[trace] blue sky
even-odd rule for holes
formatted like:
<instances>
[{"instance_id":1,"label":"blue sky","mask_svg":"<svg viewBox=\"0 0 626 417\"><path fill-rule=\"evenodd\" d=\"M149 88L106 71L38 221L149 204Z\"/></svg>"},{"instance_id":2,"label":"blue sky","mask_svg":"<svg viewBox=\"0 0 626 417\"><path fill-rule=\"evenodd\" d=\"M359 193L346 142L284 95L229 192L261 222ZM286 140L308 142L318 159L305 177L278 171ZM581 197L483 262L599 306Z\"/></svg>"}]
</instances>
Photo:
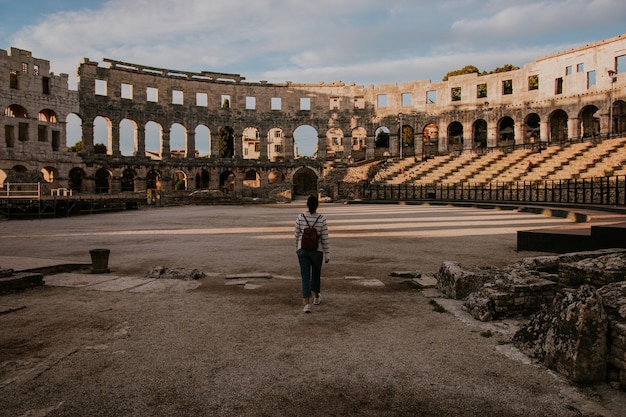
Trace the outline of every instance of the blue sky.
<instances>
[{"instance_id":1,"label":"blue sky","mask_svg":"<svg viewBox=\"0 0 626 417\"><path fill-rule=\"evenodd\" d=\"M211 71L242 74L248 81L293 82L310 83L340 81L364 85L424 80L439 81L449 71L472 65L487 71L508 64L521 66L545 55L626 33L626 0L386 0L81 0L0 0L0 49L15 47L32 51L35 57L50 60L52 72L70 74L70 88L75 88L76 69L84 57L101 62L103 57L134 63L185 71Z\"/></svg>"},{"instance_id":2,"label":"blue sky","mask_svg":"<svg viewBox=\"0 0 626 417\"><path fill-rule=\"evenodd\" d=\"M521 66L541 56L626 33L626 2L622 0L527 0L521 1L499 0L340 0L70 0L30 1L0 0L0 50L11 46L32 51L36 57L50 60L54 73L68 73L72 79L83 56L99 62L104 57L123 61L187 71L214 71L242 74L248 81L297 82L341 81L366 85L421 80L439 81L448 71L472 64L483 70L490 70L508 63Z\"/></svg>"}]
</instances>

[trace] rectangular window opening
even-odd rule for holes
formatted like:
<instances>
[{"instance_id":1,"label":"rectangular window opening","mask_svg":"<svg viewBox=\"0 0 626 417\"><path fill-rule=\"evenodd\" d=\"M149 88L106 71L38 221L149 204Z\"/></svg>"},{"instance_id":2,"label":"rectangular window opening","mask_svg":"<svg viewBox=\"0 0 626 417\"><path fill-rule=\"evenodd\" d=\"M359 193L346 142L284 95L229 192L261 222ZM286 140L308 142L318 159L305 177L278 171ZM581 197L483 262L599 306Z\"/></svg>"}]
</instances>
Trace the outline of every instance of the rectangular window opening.
<instances>
[{"instance_id":1,"label":"rectangular window opening","mask_svg":"<svg viewBox=\"0 0 626 417\"><path fill-rule=\"evenodd\" d=\"M451 89L451 101L460 101L462 96L462 92L461 87L454 87L452 88Z\"/></svg>"},{"instance_id":2,"label":"rectangular window opening","mask_svg":"<svg viewBox=\"0 0 626 417\"><path fill-rule=\"evenodd\" d=\"M401 96L401 103L403 107L412 105L412 94L410 93L402 93Z\"/></svg>"},{"instance_id":3,"label":"rectangular window opening","mask_svg":"<svg viewBox=\"0 0 626 417\"><path fill-rule=\"evenodd\" d=\"M158 101L158 89L153 87L147 87L146 92L147 96L146 100L149 102L152 102L157 103Z\"/></svg>"},{"instance_id":4,"label":"rectangular window opening","mask_svg":"<svg viewBox=\"0 0 626 417\"><path fill-rule=\"evenodd\" d=\"M203 107L207 107L208 105L208 94L206 93L196 93L196 106Z\"/></svg>"},{"instance_id":5,"label":"rectangular window opening","mask_svg":"<svg viewBox=\"0 0 626 417\"><path fill-rule=\"evenodd\" d=\"M577 72L580 73L584 72L584 65L583 63L579 63L578 65L577 63Z\"/></svg>"},{"instance_id":6,"label":"rectangular window opening","mask_svg":"<svg viewBox=\"0 0 626 417\"><path fill-rule=\"evenodd\" d=\"M45 94L50 94L50 78L48 77L43 77L42 80L42 93Z\"/></svg>"},{"instance_id":7,"label":"rectangular window opening","mask_svg":"<svg viewBox=\"0 0 626 417\"><path fill-rule=\"evenodd\" d=\"M255 110L256 108L256 97L251 96L247 96L249 97L246 97L246 109L249 110Z\"/></svg>"},{"instance_id":8,"label":"rectangular window opening","mask_svg":"<svg viewBox=\"0 0 626 417\"><path fill-rule=\"evenodd\" d=\"M179 90L173 90L172 93L172 104L177 105L183 105L183 92Z\"/></svg>"},{"instance_id":9,"label":"rectangular window opening","mask_svg":"<svg viewBox=\"0 0 626 417\"><path fill-rule=\"evenodd\" d=\"M486 98L487 96L487 84L485 83L481 84L478 84L477 87L477 98Z\"/></svg>"},{"instance_id":10,"label":"rectangular window opening","mask_svg":"<svg viewBox=\"0 0 626 417\"><path fill-rule=\"evenodd\" d=\"M555 94L558 95L563 93L563 79L564 78L560 77L556 79L555 80Z\"/></svg>"},{"instance_id":11,"label":"rectangular window opening","mask_svg":"<svg viewBox=\"0 0 626 417\"><path fill-rule=\"evenodd\" d=\"M39 70L39 66L35 64L34 66L33 64L33 75L36 76L40 75Z\"/></svg>"},{"instance_id":12,"label":"rectangular window opening","mask_svg":"<svg viewBox=\"0 0 626 417\"><path fill-rule=\"evenodd\" d=\"M437 102L437 95L436 90L430 90L426 92L426 103L429 104L436 104Z\"/></svg>"},{"instance_id":13,"label":"rectangular window opening","mask_svg":"<svg viewBox=\"0 0 626 417\"><path fill-rule=\"evenodd\" d=\"M303 97L305 98L300 98L300 110L310 111L311 109L311 99L307 97Z\"/></svg>"},{"instance_id":14,"label":"rectangular window opening","mask_svg":"<svg viewBox=\"0 0 626 417\"><path fill-rule=\"evenodd\" d=\"M121 98L123 99L127 99L132 100L133 98L133 86L131 85L122 83L121 86Z\"/></svg>"},{"instance_id":15,"label":"rectangular window opening","mask_svg":"<svg viewBox=\"0 0 626 417\"><path fill-rule=\"evenodd\" d=\"M274 98L271 98L271 110L281 110L282 103L281 98L276 97L272 97Z\"/></svg>"},{"instance_id":16,"label":"rectangular window opening","mask_svg":"<svg viewBox=\"0 0 626 417\"><path fill-rule=\"evenodd\" d=\"M595 70L593 71L591 71L587 72L587 89L589 89L594 85L596 84L596 74Z\"/></svg>"},{"instance_id":17,"label":"rectangular window opening","mask_svg":"<svg viewBox=\"0 0 626 417\"><path fill-rule=\"evenodd\" d=\"M513 84L511 79L507 80L502 81L503 95L509 95L513 93Z\"/></svg>"},{"instance_id":18,"label":"rectangular window opening","mask_svg":"<svg viewBox=\"0 0 626 417\"><path fill-rule=\"evenodd\" d=\"M41 142L47 142L47 135L48 133L47 126L42 125L38 125L38 141Z\"/></svg>"},{"instance_id":19,"label":"rectangular window opening","mask_svg":"<svg viewBox=\"0 0 626 417\"><path fill-rule=\"evenodd\" d=\"M532 75L528 77L528 90L530 91L539 89L539 76L537 75Z\"/></svg>"},{"instance_id":20,"label":"rectangular window opening","mask_svg":"<svg viewBox=\"0 0 626 417\"><path fill-rule=\"evenodd\" d=\"M18 72L16 71L11 71L10 74L10 88L13 89L18 89Z\"/></svg>"},{"instance_id":21,"label":"rectangular window opening","mask_svg":"<svg viewBox=\"0 0 626 417\"><path fill-rule=\"evenodd\" d=\"M54 151L59 151L60 143L60 132L55 130L53 130L52 133L52 143L51 143L53 152Z\"/></svg>"},{"instance_id":22,"label":"rectangular window opening","mask_svg":"<svg viewBox=\"0 0 626 417\"><path fill-rule=\"evenodd\" d=\"M221 108L226 109L232 108L231 107L231 100L230 95L222 95L221 98Z\"/></svg>"},{"instance_id":23,"label":"rectangular window opening","mask_svg":"<svg viewBox=\"0 0 626 417\"><path fill-rule=\"evenodd\" d=\"M572 74L573 73L573 69L571 65L569 66L567 66L565 70L565 75L567 76Z\"/></svg>"},{"instance_id":24,"label":"rectangular window opening","mask_svg":"<svg viewBox=\"0 0 626 417\"><path fill-rule=\"evenodd\" d=\"M381 94L377 96L377 107L379 108L383 108L387 107L387 95L385 94Z\"/></svg>"},{"instance_id":25,"label":"rectangular window opening","mask_svg":"<svg viewBox=\"0 0 626 417\"><path fill-rule=\"evenodd\" d=\"M28 74L29 70L28 72L29 67L28 63L22 63L22 73L27 74Z\"/></svg>"},{"instance_id":26,"label":"rectangular window opening","mask_svg":"<svg viewBox=\"0 0 626 417\"><path fill-rule=\"evenodd\" d=\"M95 79L95 94L101 96L107 96L107 82L104 80Z\"/></svg>"}]
</instances>

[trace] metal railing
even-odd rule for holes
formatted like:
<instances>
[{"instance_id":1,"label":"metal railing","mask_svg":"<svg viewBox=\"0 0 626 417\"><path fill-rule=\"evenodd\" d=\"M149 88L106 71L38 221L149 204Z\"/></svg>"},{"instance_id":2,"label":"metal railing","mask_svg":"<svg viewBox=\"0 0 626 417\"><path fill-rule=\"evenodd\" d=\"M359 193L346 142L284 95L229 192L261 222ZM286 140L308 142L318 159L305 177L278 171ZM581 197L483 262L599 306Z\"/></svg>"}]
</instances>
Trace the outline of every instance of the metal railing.
<instances>
[{"instance_id":1,"label":"metal railing","mask_svg":"<svg viewBox=\"0 0 626 417\"><path fill-rule=\"evenodd\" d=\"M626 176L610 176L612 177L535 181L531 182L521 181L506 183L467 184L469 183L416 185L407 183L394 185L367 183L363 183L361 187L351 187L346 184L340 185L338 192L339 198L347 198L349 193L358 198L376 200L429 200L484 201L565 204L597 205L608 206L626 206Z\"/></svg>"},{"instance_id":2,"label":"metal railing","mask_svg":"<svg viewBox=\"0 0 626 417\"><path fill-rule=\"evenodd\" d=\"M0 198L19 199L40 199L42 191L41 183L5 183L4 185L0 184Z\"/></svg>"}]
</instances>

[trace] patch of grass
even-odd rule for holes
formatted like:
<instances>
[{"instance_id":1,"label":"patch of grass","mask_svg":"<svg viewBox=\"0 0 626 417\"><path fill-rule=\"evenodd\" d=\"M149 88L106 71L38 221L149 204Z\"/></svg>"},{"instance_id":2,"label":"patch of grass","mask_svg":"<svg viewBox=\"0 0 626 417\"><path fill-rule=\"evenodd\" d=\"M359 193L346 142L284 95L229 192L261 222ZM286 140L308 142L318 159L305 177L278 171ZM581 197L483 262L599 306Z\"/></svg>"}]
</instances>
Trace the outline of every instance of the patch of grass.
<instances>
[{"instance_id":1,"label":"patch of grass","mask_svg":"<svg viewBox=\"0 0 626 417\"><path fill-rule=\"evenodd\" d=\"M439 313L445 313L446 311L446 309L434 300L432 298L429 302L430 305L433 306L433 310Z\"/></svg>"}]
</instances>

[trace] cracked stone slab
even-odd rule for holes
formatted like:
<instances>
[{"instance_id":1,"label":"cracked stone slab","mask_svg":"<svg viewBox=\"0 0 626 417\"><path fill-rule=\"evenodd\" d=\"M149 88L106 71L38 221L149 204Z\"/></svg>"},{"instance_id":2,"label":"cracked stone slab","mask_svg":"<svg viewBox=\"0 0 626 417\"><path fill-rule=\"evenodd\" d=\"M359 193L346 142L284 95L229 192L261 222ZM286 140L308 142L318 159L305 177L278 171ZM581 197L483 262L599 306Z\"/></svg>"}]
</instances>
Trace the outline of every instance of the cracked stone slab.
<instances>
[{"instance_id":1,"label":"cracked stone slab","mask_svg":"<svg viewBox=\"0 0 626 417\"><path fill-rule=\"evenodd\" d=\"M154 280L154 279L145 278L125 277L117 277L117 279L110 280L94 286L86 287L90 290L103 291L107 291L114 292L126 290L146 284Z\"/></svg>"},{"instance_id":2,"label":"cracked stone slab","mask_svg":"<svg viewBox=\"0 0 626 417\"><path fill-rule=\"evenodd\" d=\"M261 285L248 283L244 285L244 289L251 290L257 289L261 287Z\"/></svg>"},{"instance_id":3,"label":"cracked stone slab","mask_svg":"<svg viewBox=\"0 0 626 417\"><path fill-rule=\"evenodd\" d=\"M168 291L171 292L183 292L195 289L203 285L198 281L186 281L175 279L157 279L143 285L130 289L129 292L137 293L160 292Z\"/></svg>"},{"instance_id":4,"label":"cracked stone slab","mask_svg":"<svg viewBox=\"0 0 626 417\"><path fill-rule=\"evenodd\" d=\"M103 274L87 274L65 273L59 273L61 274L50 275L45 277L45 285L65 287L75 287L77 288L90 286L119 278L118 276Z\"/></svg>"},{"instance_id":5,"label":"cracked stone slab","mask_svg":"<svg viewBox=\"0 0 626 417\"><path fill-rule=\"evenodd\" d=\"M273 275L274 280L275 279L292 280L298 280L302 278L298 277L290 276L280 275Z\"/></svg>"},{"instance_id":6,"label":"cracked stone slab","mask_svg":"<svg viewBox=\"0 0 626 417\"><path fill-rule=\"evenodd\" d=\"M422 288L432 288L436 286L437 284L437 280L434 276L424 275L419 278L413 278L412 281L416 284Z\"/></svg>"},{"instance_id":7,"label":"cracked stone slab","mask_svg":"<svg viewBox=\"0 0 626 417\"><path fill-rule=\"evenodd\" d=\"M262 279L270 279L272 278L272 274L267 273L253 272L252 273L248 273L234 274L228 275L224 278L229 279Z\"/></svg>"},{"instance_id":8,"label":"cracked stone slab","mask_svg":"<svg viewBox=\"0 0 626 417\"><path fill-rule=\"evenodd\" d=\"M249 280L247 279L231 279L224 284L227 285L245 285L247 284Z\"/></svg>"},{"instance_id":9,"label":"cracked stone slab","mask_svg":"<svg viewBox=\"0 0 626 417\"><path fill-rule=\"evenodd\" d=\"M386 285L380 280L378 279L365 279L365 280L358 281L360 285L368 287L382 287Z\"/></svg>"}]
</instances>

